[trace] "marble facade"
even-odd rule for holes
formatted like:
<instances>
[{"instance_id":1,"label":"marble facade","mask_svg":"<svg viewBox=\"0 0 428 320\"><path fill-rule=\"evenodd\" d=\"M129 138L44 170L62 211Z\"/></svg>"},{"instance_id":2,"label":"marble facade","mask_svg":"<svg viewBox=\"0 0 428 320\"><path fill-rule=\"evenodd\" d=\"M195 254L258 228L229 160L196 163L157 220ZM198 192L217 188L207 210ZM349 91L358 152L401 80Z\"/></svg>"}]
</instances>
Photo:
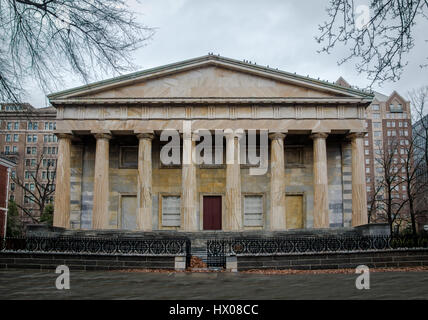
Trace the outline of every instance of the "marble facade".
<instances>
[{"instance_id":1,"label":"marble facade","mask_svg":"<svg viewBox=\"0 0 428 320\"><path fill-rule=\"evenodd\" d=\"M54 225L74 229L111 229L204 231L204 197L221 197L221 231L255 230L285 230L297 227L287 225L287 215L301 215L302 224L297 228L325 228L341 226L355 226L367 223L367 210L364 174L363 145L365 109L374 97L369 93L276 70L217 56L210 55L132 74L53 94L48 97L57 110L57 132L59 143ZM244 137L251 130L263 130L269 132L269 167L264 175L250 175L251 164L239 162L241 136L224 134L221 148L227 161L214 165L196 164L191 160L198 142L198 131L203 130L239 130ZM165 143L159 139L163 130L176 130L181 134L180 149L181 164L167 166L160 162L160 151ZM301 205L286 199L294 195ZM191 134L186 130L186 126L191 127ZM286 203L294 203L290 209Z\"/></svg>"}]
</instances>

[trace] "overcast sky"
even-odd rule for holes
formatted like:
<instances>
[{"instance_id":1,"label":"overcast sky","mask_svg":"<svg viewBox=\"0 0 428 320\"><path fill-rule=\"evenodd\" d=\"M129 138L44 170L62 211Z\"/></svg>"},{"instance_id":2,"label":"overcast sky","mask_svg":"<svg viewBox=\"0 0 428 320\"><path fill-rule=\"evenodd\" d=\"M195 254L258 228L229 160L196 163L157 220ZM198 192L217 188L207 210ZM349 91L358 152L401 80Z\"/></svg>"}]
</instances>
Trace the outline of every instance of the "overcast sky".
<instances>
[{"instance_id":1,"label":"overcast sky","mask_svg":"<svg viewBox=\"0 0 428 320\"><path fill-rule=\"evenodd\" d=\"M243 0L218 0L214 1L200 0L140 0L139 3L133 0L129 4L139 15L141 22L148 26L157 28L155 35L143 48L134 53L134 63L140 67L136 71L201 56L210 52L238 60L249 60L260 65L267 65L278 69L325 80L334 81L341 75L351 84L363 87L369 84L368 80L355 72L353 62L338 67L337 62L347 52L340 48L329 55L317 53L321 46L313 38L319 34L318 27L327 17L325 10L328 1L310 0L270 0L259 1ZM428 68L422 69L418 65L427 62L428 45L426 32L428 25L426 21L414 29L416 45L409 57L409 63L400 81L395 83L386 83L374 89L388 95L394 90L405 96L408 90L428 84ZM45 93L30 84L28 102L37 107L42 107L48 104ZM85 84L68 76L69 81L58 86L57 91ZM103 79L112 77L107 74Z\"/></svg>"}]
</instances>

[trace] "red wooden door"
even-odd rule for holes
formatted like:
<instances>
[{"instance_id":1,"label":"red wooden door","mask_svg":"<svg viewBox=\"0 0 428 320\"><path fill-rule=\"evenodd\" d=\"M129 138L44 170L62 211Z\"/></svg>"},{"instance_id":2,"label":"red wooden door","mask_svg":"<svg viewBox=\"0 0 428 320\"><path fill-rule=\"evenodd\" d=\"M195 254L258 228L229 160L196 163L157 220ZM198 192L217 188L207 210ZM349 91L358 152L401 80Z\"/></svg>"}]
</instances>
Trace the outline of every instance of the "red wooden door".
<instances>
[{"instance_id":1,"label":"red wooden door","mask_svg":"<svg viewBox=\"0 0 428 320\"><path fill-rule=\"evenodd\" d=\"M203 230L222 230L222 200L221 196L204 196L203 201Z\"/></svg>"}]
</instances>

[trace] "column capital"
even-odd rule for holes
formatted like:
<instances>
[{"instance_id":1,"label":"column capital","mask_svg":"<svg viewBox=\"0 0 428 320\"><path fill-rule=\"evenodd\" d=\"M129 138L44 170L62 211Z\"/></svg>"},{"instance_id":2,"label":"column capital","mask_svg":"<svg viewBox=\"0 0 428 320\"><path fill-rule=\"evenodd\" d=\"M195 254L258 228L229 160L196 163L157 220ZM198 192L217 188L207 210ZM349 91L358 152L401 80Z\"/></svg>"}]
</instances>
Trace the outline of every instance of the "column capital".
<instances>
[{"instance_id":1,"label":"column capital","mask_svg":"<svg viewBox=\"0 0 428 320\"><path fill-rule=\"evenodd\" d=\"M312 133L309 137L312 139L326 139L328 137L328 133L326 132L315 132L317 133Z\"/></svg>"},{"instance_id":2,"label":"column capital","mask_svg":"<svg viewBox=\"0 0 428 320\"><path fill-rule=\"evenodd\" d=\"M284 140L286 136L286 133L282 132L271 132L273 133L269 133L269 135L268 135L270 140Z\"/></svg>"},{"instance_id":3,"label":"column capital","mask_svg":"<svg viewBox=\"0 0 428 320\"><path fill-rule=\"evenodd\" d=\"M112 137L111 133L109 132L92 132L92 133L97 140L100 139L106 139L110 140Z\"/></svg>"},{"instance_id":4,"label":"column capital","mask_svg":"<svg viewBox=\"0 0 428 320\"><path fill-rule=\"evenodd\" d=\"M59 132L55 132L55 135L60 139L71 139L73 138L73 134L71 133Z\"/></svg>"},{"instance_id":5,"label":"column capital","mask_svg":"<svg viewBox=\"0 0 428 320\"><path fill-rule=\"evenodd\" d=\"M152 133L137 133L136 135L138 139L151 140L153 140L154 136L154 134Z\"/></svg>"},{"instance_id":6,"label":"column capital","mask_svg":"<svg viewBox=\"0 0 428 320\"><path fill-rule=\"evenodd\" d=\"M349 133L346 137L348 139L353 140L359 138L364 138L366 136L367 132L353 132Z\"/></svg>"}]
</instances>

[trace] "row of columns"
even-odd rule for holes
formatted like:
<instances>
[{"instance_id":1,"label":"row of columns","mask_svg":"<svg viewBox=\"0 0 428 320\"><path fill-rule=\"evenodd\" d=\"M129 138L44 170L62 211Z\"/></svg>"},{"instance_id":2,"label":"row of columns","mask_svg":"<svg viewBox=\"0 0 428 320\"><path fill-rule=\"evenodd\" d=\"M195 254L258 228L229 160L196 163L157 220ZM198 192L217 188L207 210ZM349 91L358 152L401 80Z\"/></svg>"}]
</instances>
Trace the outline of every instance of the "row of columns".
<instances>
[{"instance_id":1,"label":"row of columns","mask_svg":"<svg viewBox=\"0 0 428 320\"><path fill-rule=\"evenodd\" d=\"M229 134L226 138L226 213L223 230L241 230L243 226L243 220L241 200L241 185L239 153L239 136ZM109 195L109 142L111 135L107 133L95 133L96 143L92 229L108 229ZM285 179L285 163L284 146L285 132L270 134L271 144L271 179L270 186L271 230L286 230ZM137 230L152 231L152 224L152 133L139 133L138 166L138 188L137 199L138 203ZM327 169L326 133L315 133L310 136L313 140L314 217L313 228L329 228L328 182ZM197 215L197 198L196 167L192 159L195 149L195 143L191 133L184 133L183 139L182 191L181 204L182 227L183 231L195 231L199 230ZM57 166L54 226L70 228L70 164L71 134L58 134L59 144ZM367 224L366 193L364 163L364 133L355 133L348 136L351 140L352 148L352 226Z\"/></svg>"}]
</instances>

